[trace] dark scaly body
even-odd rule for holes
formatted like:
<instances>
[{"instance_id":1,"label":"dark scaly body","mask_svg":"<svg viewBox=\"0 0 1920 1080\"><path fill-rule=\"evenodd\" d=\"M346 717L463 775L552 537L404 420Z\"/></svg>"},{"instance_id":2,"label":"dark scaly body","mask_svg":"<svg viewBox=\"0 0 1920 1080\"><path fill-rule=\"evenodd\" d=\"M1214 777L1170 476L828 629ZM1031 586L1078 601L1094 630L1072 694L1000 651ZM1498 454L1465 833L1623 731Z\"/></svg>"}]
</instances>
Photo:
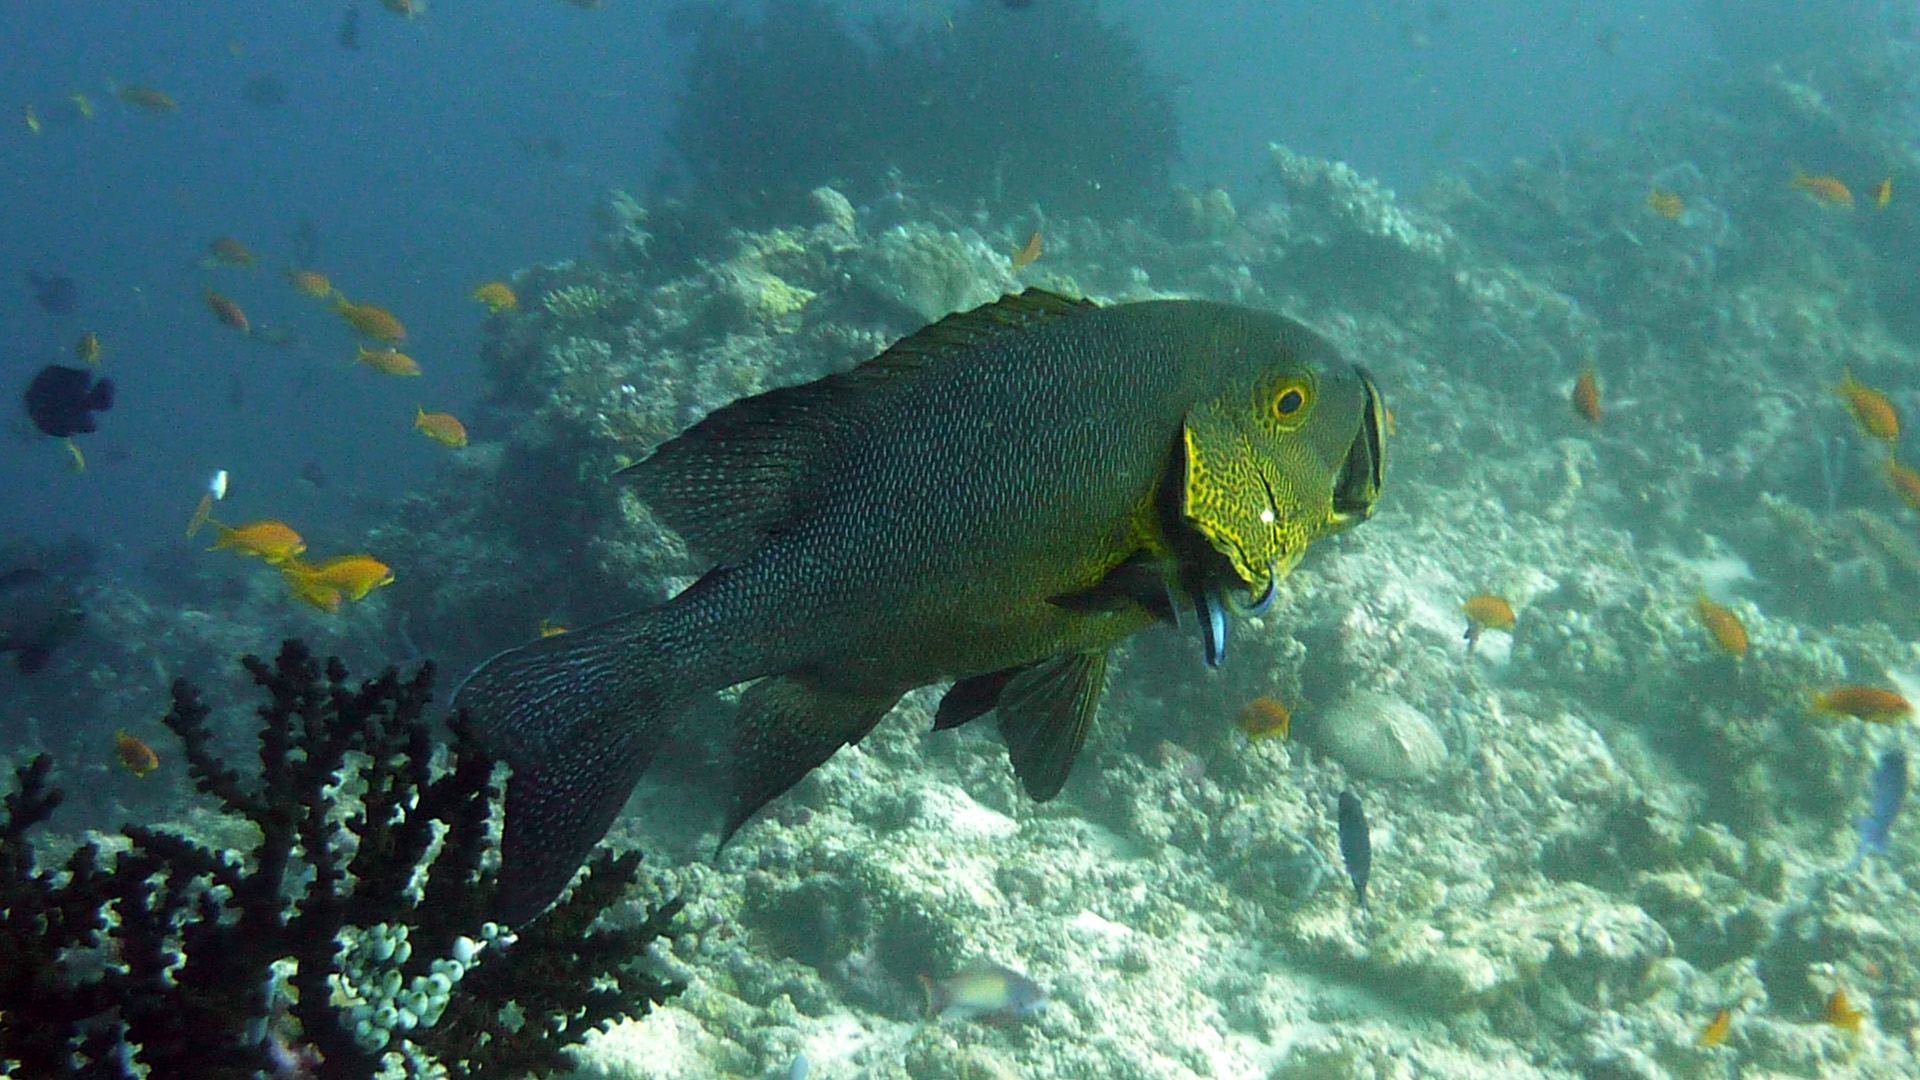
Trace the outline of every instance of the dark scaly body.
<instances>
[{"instance_id":1,"label":"dark scaly body","mask_svg":"<svg viewBox=\"0 0 1920 1080\"><path fill-rule=\"evenodd\" d=\"M942 707L940 726L959 724L997 706L1014 762L1031 793L1050 798L1064 778L1104 684L1105 653L1118 641L1171 614L1174 602L1269 586L1316 537L1365 517L1378 490L1380 404L1363 377L1309 331L1280 317L1191 300L1096 308L1033 293L939 323L850 374L733 403L632 469L642 497L716 567L668 604L504 654L477 671L455 700L517 769L508 800L508 918L534 914L611 822L680 704L695 696L760 677L743 698L732 766L736 784L727 832L846 743L858 741L908 689L962 679ZM1310 383L1320 429L1252 454L1235 417L1259 409L1275 366ZM1215 537L1182 515L1205 501L1181 481L1204 475L1217 502L1246 489L1281 511L1252 538L1232 509L1205 513Z\"/></svg>"}]
</instances>

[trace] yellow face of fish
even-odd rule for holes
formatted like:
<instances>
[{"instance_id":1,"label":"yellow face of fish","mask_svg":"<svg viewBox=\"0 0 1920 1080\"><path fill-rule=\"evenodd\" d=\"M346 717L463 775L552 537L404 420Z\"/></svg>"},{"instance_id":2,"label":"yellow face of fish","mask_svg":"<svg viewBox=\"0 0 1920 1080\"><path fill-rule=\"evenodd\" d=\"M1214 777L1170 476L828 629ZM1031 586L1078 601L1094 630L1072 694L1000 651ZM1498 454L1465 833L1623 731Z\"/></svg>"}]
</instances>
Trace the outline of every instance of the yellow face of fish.
<instances>
[{"instance_id":1,"label":"yellow face of fish","mask_svg":"<svg viewBox=\"0 0 1920 1080\"><path fill-rule=\"evenodd\" d=\"M1263 591L1293 568L1312 541L1357 524L1370 517L1380 492L1385 456L1384 405L1371 379L1357 368L1287 364L1261 379L1248 391L1236 391L1189 410L1184 431L1184 517L1230 565L1248 590Z\"/></svg>"}]
</instances>

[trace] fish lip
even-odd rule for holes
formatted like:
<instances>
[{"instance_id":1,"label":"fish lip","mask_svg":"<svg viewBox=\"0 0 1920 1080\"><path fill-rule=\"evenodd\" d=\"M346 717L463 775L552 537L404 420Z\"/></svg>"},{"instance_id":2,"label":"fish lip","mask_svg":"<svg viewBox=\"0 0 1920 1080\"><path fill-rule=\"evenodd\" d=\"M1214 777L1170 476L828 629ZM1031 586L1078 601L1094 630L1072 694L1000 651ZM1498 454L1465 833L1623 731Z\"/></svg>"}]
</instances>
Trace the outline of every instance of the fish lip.
<instances>
[{"instance_id":1,"label":"fish lip","mask_svg":"<svg viewBox=\"0 0 1920 1080\"><path fill-rule=\"evenodd\" d=\"M1337 528L1349 528L1372 517L1382 487L1385 458L1384 445L1384 404L1372 377L1363 369L1355 367L1365 396L1360 428L1349 447L1332 494L1333 521Z\"/></svg>"}]
</instances>

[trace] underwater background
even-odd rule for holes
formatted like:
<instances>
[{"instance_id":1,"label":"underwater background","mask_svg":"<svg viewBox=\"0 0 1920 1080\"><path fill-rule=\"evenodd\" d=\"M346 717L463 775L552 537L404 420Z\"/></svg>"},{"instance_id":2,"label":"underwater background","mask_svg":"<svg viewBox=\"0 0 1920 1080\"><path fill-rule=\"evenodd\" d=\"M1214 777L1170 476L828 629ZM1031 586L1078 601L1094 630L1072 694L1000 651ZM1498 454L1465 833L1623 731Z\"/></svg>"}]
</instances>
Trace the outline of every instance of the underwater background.
<instances>
[{"instance_id":1,"label":"underwater background","mask_svg":"<svg viewBox=\"0 0 1920 1080\"><path fill-rule=\"evenodd\" d=\"M482 986L499 933L421 915L417 898L339 929L343 1027L377 1020L379 1054L434 1025L375 1002L402 915L439 951L405 970L457 1021L461 992L593 1018L573 1068L590 1077L1897 1077L1920 1071L1920 914L1905 876L1920 851L1901 815L1920 654L1920 481L1904 427L1920 403L1920 5L1875 0L1304 4L1063 0L359 3L16 3L1 9L0 374L20 393L48 363L84 368L117 388L94 433L47 436L18 408L0 482L0 757L12 772L43 753L65 798L31 839L0 828L0 995L25 965L31 873L132 821L259 857L240 797L212 797L177 738L183 676L214 704L200 745L238 763L259 755L256 674L234 663L297 636L361 677L435 661L437 699L496 651L666 599L703 569L612 475L728 400L848 369L929 322L1032 286L1104 302L1200 296L1294 315L1374 375L1393 414L1385 495L1372 522L1317 547L1212 671L1189 633L1149 632L1124 649L1088 747L1059 799L1029 801L989 731L930 732L937 692L921 691L715 851L718 704L694 712L609 839L647 854L631 889L594 895L618 938L592 940L625 997L556 1004L556 981ZM334 1075L298 1051L320 1041L269 991L229 1018L261 1075ZM259 522L279 523L342 577L301 577ZM1358 874L1342 793L1364 806L1370 871ZM406 336L381 335L353 304L397 316ZM396 1048L388 1075L435 1074ZM205 529L188 528L218 471ZM366 798L314 780L314 798Z\"/></svg>"}]
</instances>

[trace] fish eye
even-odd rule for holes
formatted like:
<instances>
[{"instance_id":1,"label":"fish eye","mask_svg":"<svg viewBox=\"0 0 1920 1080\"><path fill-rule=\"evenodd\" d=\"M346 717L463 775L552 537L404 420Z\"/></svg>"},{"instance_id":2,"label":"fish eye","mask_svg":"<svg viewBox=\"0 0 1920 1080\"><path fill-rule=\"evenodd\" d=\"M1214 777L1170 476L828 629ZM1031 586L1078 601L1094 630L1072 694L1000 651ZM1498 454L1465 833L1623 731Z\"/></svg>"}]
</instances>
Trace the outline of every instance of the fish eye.
<instances>
[{"instance_id":1,"label":"fish eye","mask_svg":"<svg viewBox=\"0 0 1920 1080\"><path fill-rule=\"evenodd\" d=\"M1291 421L1300 417L1309 403L1310 387L1297 383L1291 383L1281 387L1271 400L1269 408L1274 419L1282 421Z\"/></svg>"}]
</instances>

